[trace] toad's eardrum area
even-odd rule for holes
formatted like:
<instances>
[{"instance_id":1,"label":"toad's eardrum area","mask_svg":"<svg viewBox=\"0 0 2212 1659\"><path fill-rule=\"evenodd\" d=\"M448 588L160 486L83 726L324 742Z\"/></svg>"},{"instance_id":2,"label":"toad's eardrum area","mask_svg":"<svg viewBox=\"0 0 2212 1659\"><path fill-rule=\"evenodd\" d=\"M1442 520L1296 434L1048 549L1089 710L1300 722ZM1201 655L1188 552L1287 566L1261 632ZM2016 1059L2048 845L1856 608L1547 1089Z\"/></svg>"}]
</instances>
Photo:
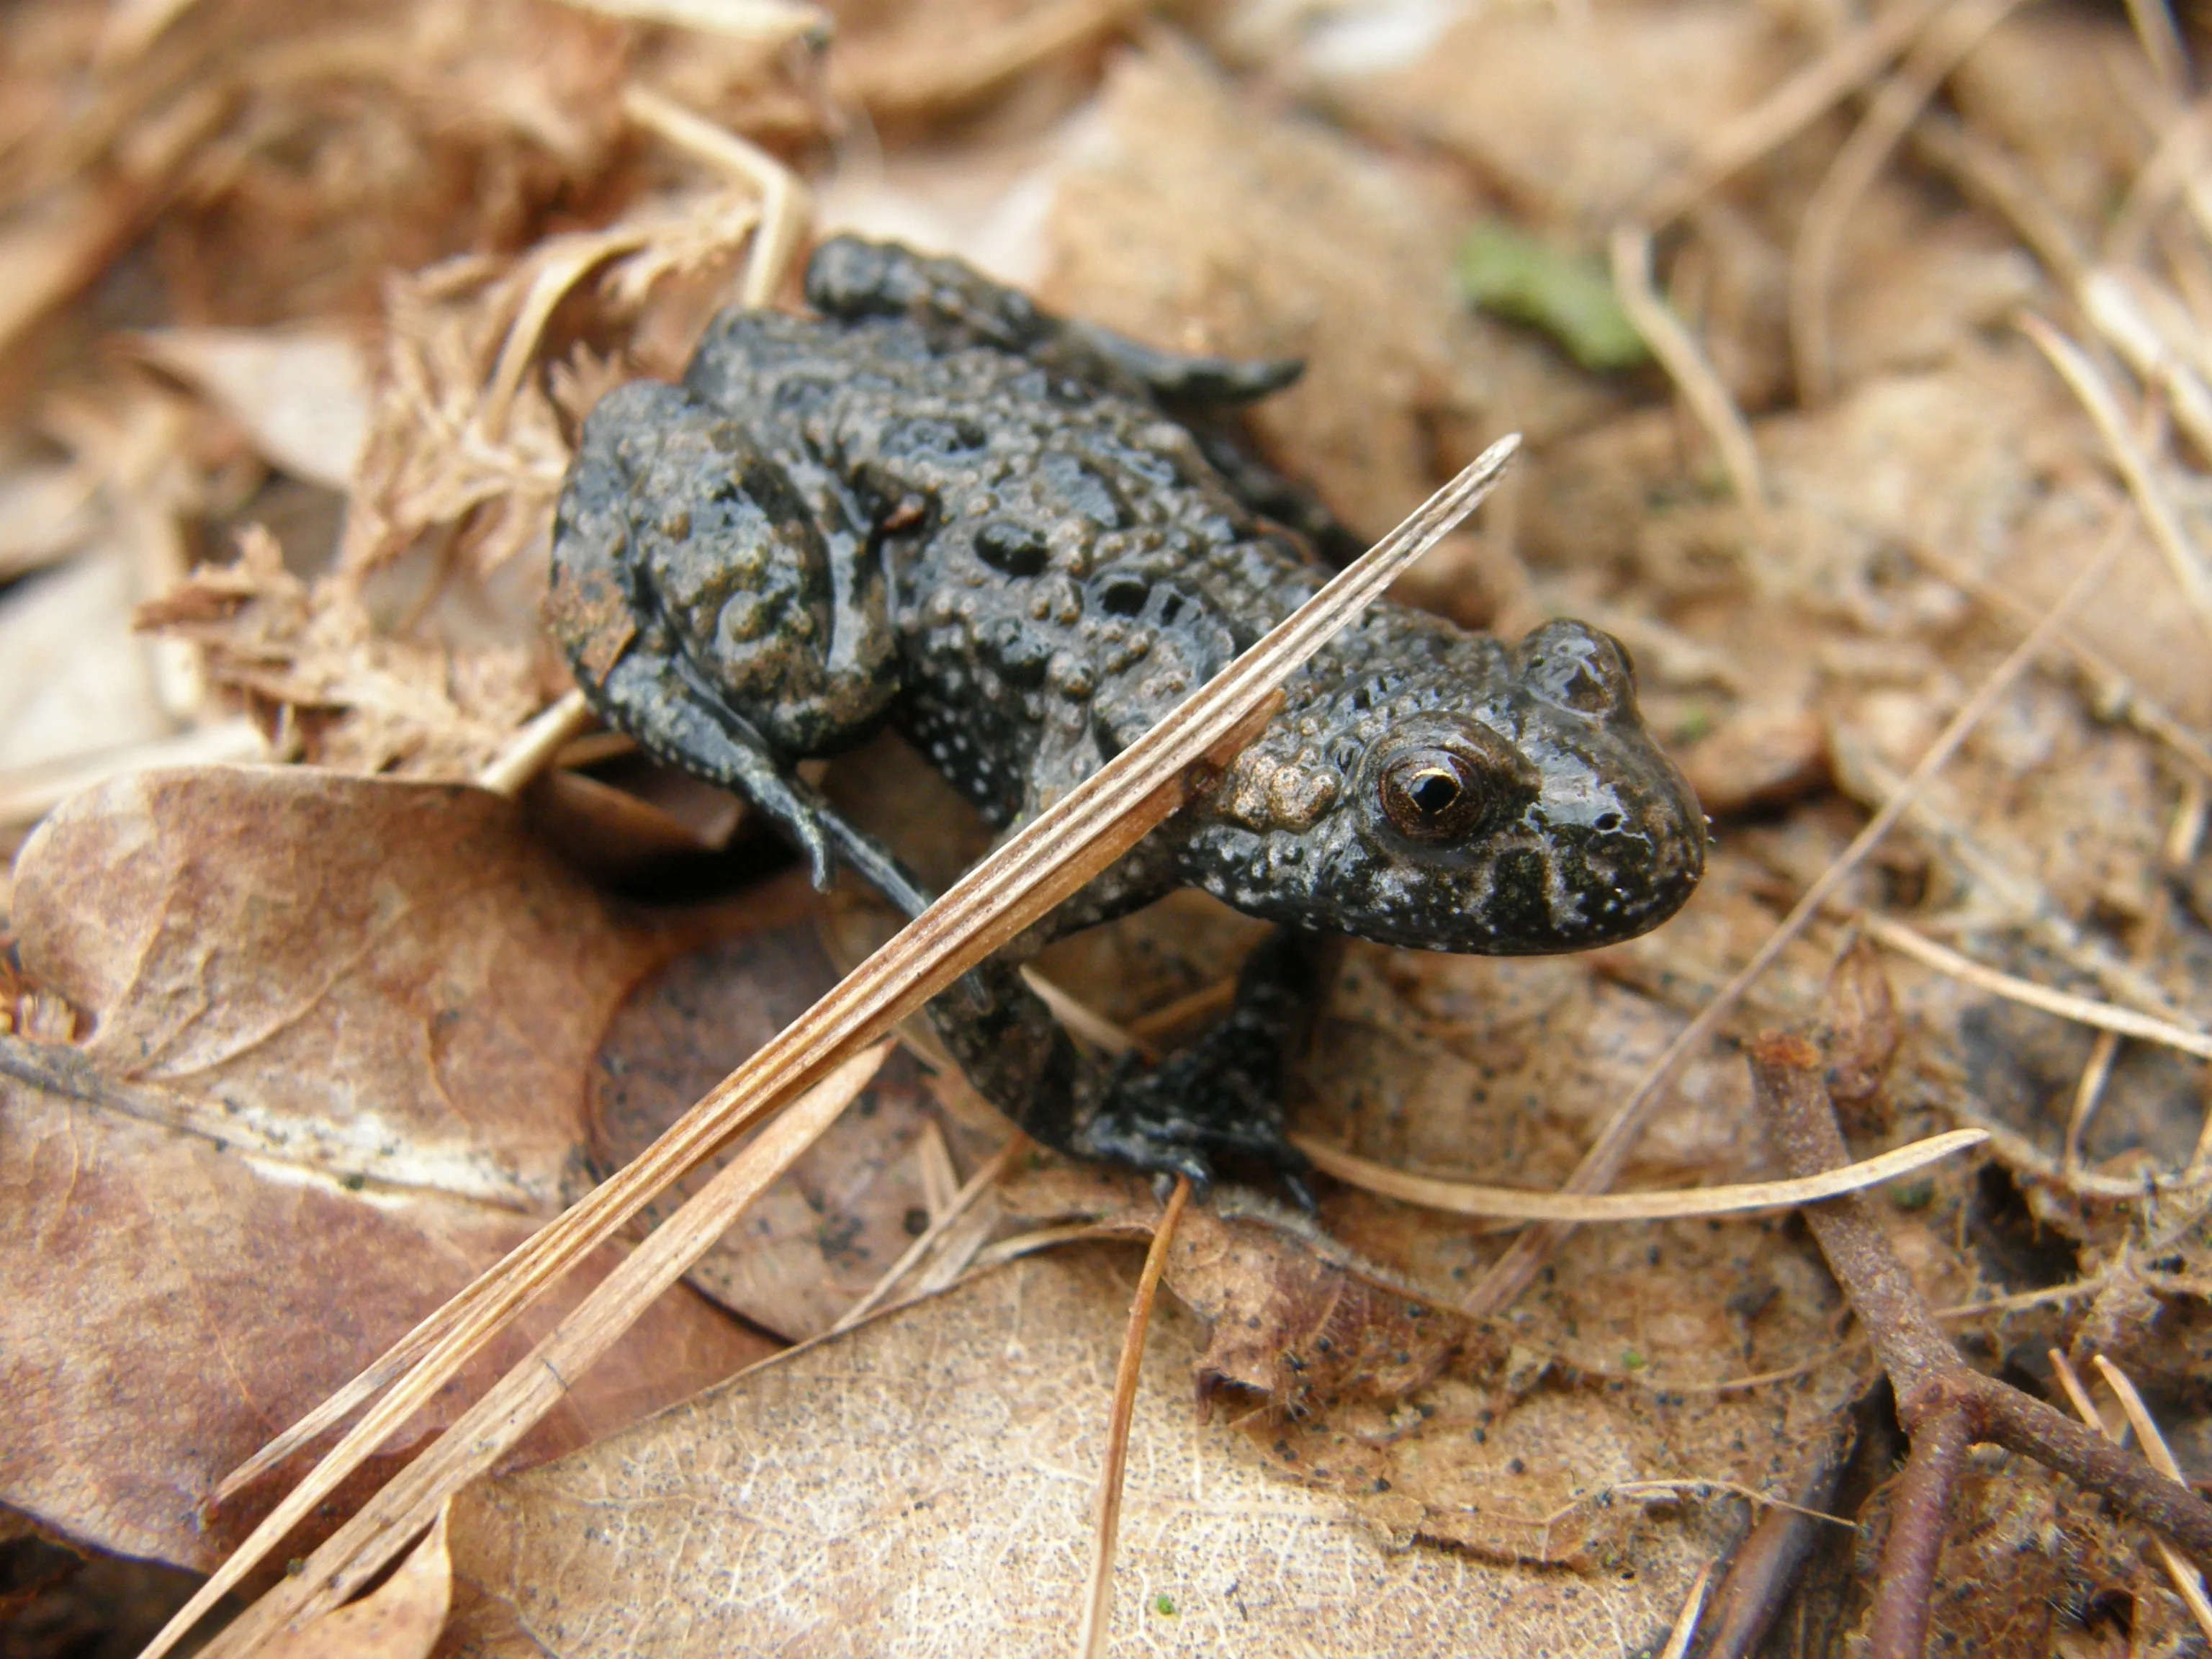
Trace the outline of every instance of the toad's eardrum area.
<instances>
[{"instance_id":1,"label":"toad's eardrum area","mask_svg":"<svg viewBox=\"0 0 2212 1659\"><path fill-rule=\"evenodd\" d=\"M844 238L818 250L807 277L817 319L733 310L712 325L679 387L641 381L611 393L589 417L559 512L549 620L594 705L659 756L744 793L789 831L825 877L834 851L911 908L924 899L887 854L839 820L789 772L792 760L848 746L888 720L998 823L1032 815L1101 765L1316 589L1326 572L1283 521L1316 510L1224 438L1218 410L1285 383L1291 367L1167 356L1082 324L1054 319L958 264ZM979 1088L1032 1133L1066 1150L1206 1180L1218 1153L1271 1162L1303 1194L1273 1083L1315 990L1305 936L1343 933L1395 945L1489 954L1573 951L1635 936L1675 912L1700 876L1706 827L1692 793L1641 723L1628 659L1611 638L1571 620L1550 623L1513 646L1386 603L1373 606L1286 685L1285 707L1209 795L1176 816L1062 910L1060 929L1097 922L1188 884L1291 930L1248 969L1237 1011L1197 1048L1145 1074L1085 1064L1009 965L983 970L988 1006L956 994L932 1012Z\"/></svg>"}]
</instances>

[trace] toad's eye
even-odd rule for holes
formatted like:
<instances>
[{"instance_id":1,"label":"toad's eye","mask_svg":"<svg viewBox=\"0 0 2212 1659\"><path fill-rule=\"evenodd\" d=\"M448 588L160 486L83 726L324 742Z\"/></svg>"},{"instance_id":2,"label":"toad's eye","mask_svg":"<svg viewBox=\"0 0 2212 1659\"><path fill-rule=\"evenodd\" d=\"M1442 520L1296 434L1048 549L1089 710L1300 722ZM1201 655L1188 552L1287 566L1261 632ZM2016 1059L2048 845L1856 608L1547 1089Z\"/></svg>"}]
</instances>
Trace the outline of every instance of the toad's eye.
<instances>
[{"instance_id":1,"label":"toad's eye","mask_svg":"<svg viewBox=\"0 0 2212 1659\"><path fill-rule=\"evenodd\" d=\"M1392 827L1413 840L1435 844L1462 839L1526 797L1487 758L1442 743L1423 743L1399 750L1382 766L1379 779L1381 805Z\"/></svg>"}]
</instances>

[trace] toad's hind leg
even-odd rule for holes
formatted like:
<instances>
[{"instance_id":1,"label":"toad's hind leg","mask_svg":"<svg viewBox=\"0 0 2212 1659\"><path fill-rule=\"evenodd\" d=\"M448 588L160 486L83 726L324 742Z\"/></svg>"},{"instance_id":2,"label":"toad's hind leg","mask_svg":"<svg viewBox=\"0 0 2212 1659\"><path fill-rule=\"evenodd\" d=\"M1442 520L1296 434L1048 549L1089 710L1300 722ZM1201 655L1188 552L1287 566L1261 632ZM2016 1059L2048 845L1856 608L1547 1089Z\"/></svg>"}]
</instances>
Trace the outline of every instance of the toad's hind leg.
<instances>
[{"instance_id":1,"label":"toad's hind leg","mask_svg":"<svg viewBox=\"0 0 2212 1659\"><path fill-rule=\"evenodd\" d=\"M798 483L751 443L738 423L675 386L639 381L610 394L589 417L556 514L547 622L594 709L659 757L744 795L807 854L817 885L827 884L834 850L911 912L927 899L888 852L842 819L791 770L791 758L842 748L872 729L896 691L895 642L870 573L832 571L834 558L861 559L865 550L834 545Z\"/></svg>"},{"instance_id":2,"label":"toad's hind leg","mask_svg":"<svg viewBox=\"0 0 2212 1659\"><path fill-rule=\"evenodd\" d=\"M957 259L926 257L902 246L841 235L821 245L810 262L805 283L808 302L823 314L850 321L869 317L904 317L957 341L997 347L1110 391L1150 398L1166 407L1198 407L1245 403L1278 391L1296 379L1304 367L1298 360L1245 360L1166 351L1090 323L1046 313L1021 291L996 283Z\"/></svg>"}]
</instances>

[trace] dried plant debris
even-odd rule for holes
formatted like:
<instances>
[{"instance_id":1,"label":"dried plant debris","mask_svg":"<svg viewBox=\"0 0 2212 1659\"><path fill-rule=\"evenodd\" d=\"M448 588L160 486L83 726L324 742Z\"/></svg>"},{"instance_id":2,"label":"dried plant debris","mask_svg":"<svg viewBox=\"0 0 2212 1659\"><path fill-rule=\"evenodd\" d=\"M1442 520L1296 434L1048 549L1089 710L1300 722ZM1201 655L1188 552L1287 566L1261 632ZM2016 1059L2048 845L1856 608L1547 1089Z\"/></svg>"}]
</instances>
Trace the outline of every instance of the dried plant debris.
<instances>
[{"instance_id":1,"label":"dried plant debris","mask_svg":"<svg viewBox=\"0 0 2212 1659\"><path fill-rule=\"evenodd\" d=\"M78 799L48 820L20 857L11 915L25 975L76 1012L76 1044L0 1036L0 1154L8 1188L0 1368L15 1410L0 1448L0 1499L92 1546L205 1569L258 1511L252 1498L204 1530L194 1511L220 1475L407 1328L441 1289L456 1287L528 1235L585 1148L585 1085L594 1042L633 978L684 944L684 933L626 922L522 833L515 807L477 792L272 769L145 775ZM574 1445L758 1356L766 1345L701 1302L679 1297L659 1309L623 1363L592 1374L532 1449L535 1455Z\"/></svg>"},{"instance_id":2,"label":"dried plant debris","mask_svg":"<svg viewBox=\"0 0 2212 1659\"><path fill-rule=\"evenodd\" d=\"M364 774L393 773L453 781L471 776L543 702L552 672L540 649L524 643L459 647L398 637L379 628L357 583L338 579L307 584L289 571L273 538L256 526L240 538L237 560L228 565L203 565L180 586L137 611L141 626L200 647L209 681L238 696L286 757Z\"/></svg>"}]
</instances>

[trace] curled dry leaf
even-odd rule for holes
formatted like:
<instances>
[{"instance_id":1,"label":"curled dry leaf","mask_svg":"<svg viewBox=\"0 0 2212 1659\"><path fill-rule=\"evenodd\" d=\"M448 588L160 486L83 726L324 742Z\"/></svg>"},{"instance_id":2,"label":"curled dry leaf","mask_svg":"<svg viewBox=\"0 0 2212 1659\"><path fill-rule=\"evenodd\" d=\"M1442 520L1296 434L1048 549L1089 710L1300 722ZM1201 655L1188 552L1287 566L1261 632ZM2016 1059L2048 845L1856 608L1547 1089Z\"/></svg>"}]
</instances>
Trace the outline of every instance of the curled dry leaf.
<instances>
[{"instance_id":1,"label":"curled dry leaf","mask_svg":"<svg viewBox=\"0 0 2212 1659\"><path fill-rule=\"evenodd\" d=\"M26 971L43 991L66 998L91 1028L76 1048L11 1048L0 1081L0 1182L13 1196L0 1218L0 1387L23 1405L0 1426L0 1499L91 1545L205 1569L228 1532L258 1513L252 1493L205 1532L193 1510L216 1479L531 1231L584 1148L586 1073L599 1036L633 981L686 942L681 933L627 921L520 832L517 806L481 792L293 771L222 769L127 778L62 806L19 858L12 917ZM756 1358L766 1346L693 1297L663 1302L617 1361L592 1371L529 1450L533 1456L574 1444ZM509 1364L562 1309L548 1306L486 1363ZM453 1414L451 1395L403 1437L401 1451Z\"/></svg>"},{"instance_id":2,"label":"curled dry leaf","mask_svg":"<svg viewBox=\"0 0 2212 1659\"><path fill-rule=\"evenodd\" d=\"M457 1588L453 1644L461 1652L525 1653L524 1640L566 1656L721 1654L740 1631L747 1646L803 1654L1062 1655L1080 1604L1093 1486L1103 1444L1113 1362L1136 1262L1101 1254L1029 1258L769 1366L568 1460L487 1484L457 1501L452 1522ZM1334 1494L1274 1478L1229 1424L1194 1425L1187 1379L1194 1346L1187 1317L1158 1310L1136 1407L1118 1556L1111 1642L1158 1652L1608 1656L1661 1635L1709 1539L1698 1518L1644 1525L1626 1540L1602 1605L1575 1576L1523 1566L1471 1571L1448 1553L1390 1553Z\"/></svg>"}]
</instances>

